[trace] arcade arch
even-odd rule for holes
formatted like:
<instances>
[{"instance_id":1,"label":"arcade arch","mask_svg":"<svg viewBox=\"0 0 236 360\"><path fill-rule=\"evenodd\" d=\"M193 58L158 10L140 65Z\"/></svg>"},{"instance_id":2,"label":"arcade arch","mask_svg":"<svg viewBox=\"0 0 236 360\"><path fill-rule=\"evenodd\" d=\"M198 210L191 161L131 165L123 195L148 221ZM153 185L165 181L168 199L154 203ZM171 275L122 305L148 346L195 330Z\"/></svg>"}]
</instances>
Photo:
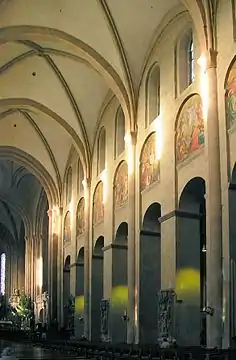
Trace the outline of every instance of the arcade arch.
<instances>
[{"instance_id":1,"label":"arcade arch","mask_svg":"<svg viewBox=\"0 0 236 360\"><path fill-rule=\"evenodd\" d=\"M141 343L154 343L158 335L157 332L158 306L157 296L161 288L161 226L158 219L161 217L161 205L158 203L152 203L145 212L142 223L142 227L140 233L139 258L139 333L139 339Z\"/></svg>"},{"instance_id":2,"label":"arcade arch","mask_svg":"<svg viewBox=\"0 0 236 360\"><path fill-rule=\"evenodd\" d=\"M205 193L205 180L199 177L190 180L185 186L180 196L177 223L176 263L176 289L178 301L177 324L177 340L179 344L186 343L190 346L206 344L206 317L202 311L206 306L206 254L207 250L206 245L206 216Z\"/></svg>"}]
</instances>

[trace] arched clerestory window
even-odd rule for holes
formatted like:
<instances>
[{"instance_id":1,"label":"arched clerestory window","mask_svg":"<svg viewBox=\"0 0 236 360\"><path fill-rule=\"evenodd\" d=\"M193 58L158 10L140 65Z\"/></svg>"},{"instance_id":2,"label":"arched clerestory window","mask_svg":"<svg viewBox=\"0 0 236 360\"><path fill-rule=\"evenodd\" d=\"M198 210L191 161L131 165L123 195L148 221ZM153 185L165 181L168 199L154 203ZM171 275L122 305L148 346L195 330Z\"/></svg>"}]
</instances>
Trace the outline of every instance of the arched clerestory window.
<instances>
[{"instance_id":1,"label":"arched clerestory window","mask_svg":"<svg viewBox=\"0 0 236 360\"><path fill-rule=\"evenodd\" d=\"M83 185L84 175L83 166L80 159L78 161L78 179L77 177L78 181L78 194L81 194L83 191Z\"/></svg>"},{"instance_id":2,"label":"arched clerestory window","mask_svg":"<svg viewBox=\"0 0 236 360\"><path fill-rule=\"evenodd\" d=\"M67 205L71 202L72 198L72 168L70 167L67 172L66 181L66 203Z\"/></svg>"},{"instance_id":3,"label":"arched clerestory window","mask_svg":"<svg viewBox=\"0 0 236 360\"><path fill-rule=\"evenodd\" d=\"M2 253L0 259L0 293L1 295L5 295L6 279L6 254L4 253Z\"/></svg>"},{"instance_id":4,"label":"arched clerestory window","mask_svg":"<svg viewBox=\"0 0 236 360\"><path fill-rule=\"evenodd\" d=\"M194 62L194 45L193 40L191 35L191 37L188 46L188 74L189 86L194 80L195 75Z\"/></svg>"},{"instance_id":5,"label":"arched clerestory window","mask_svg":"<svg viewBox=\"0 0 236 360\"><path fill-rule=\"evenodd\" d=\"M120 105L117 111L116 115L115 124L115 157L118 157L125 149L125 116L123 110Z\"/></svg>"},{"instance_id":6,"label":"arched clerestory window","mask_svg":"<svg viewBox=\"0 0 236 360\"><path fill-rule=\"evenodd\" d=\"M190 29L182 35L178 42L176 46L175 54L176 72L175 76L176 80L176 95L180 94L194 81L195 75L195 62L194 45L193 34L191 29Z\"/></svg>"},{"instance_id":7,"label":"arched clerestory window","mask_svg":"<svg viewBox=\"0 0 236 360\"><path fill-rule=\"evenodd\" d=\"M102 172L105 168L106 158L106 133L105 128L102 128L99 135L98 142L98 157L97 155L98 163L98 174Z\"/></svg>"},{"instance_id":8,"label":"arched clerestory window","mask_svg":"<svg viewBox=\"0 0 236 360\"><path fill-rule=\"evenodd\" d=\"M160 114L160 68L158 64L154 64L156 65L153 65L149 72L147 79L146 88L146 126L150 125Z\"/></svg>"}]
</instances>

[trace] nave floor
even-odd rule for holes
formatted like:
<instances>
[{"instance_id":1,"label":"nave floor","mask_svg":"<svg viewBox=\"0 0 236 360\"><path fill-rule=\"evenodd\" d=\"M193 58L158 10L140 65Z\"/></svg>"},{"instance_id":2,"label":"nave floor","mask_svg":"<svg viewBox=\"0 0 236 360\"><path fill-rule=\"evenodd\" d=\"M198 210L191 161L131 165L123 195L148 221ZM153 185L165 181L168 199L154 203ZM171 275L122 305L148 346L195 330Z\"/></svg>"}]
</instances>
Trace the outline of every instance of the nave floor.
<instances>
[{"instance_id":1,"label":"nave floor","mask_svg":"<svg viewBox=\"0 0 236 360\"><path fill-rule=\"evenodd\" d=\"M30 359L30 360L37 359L47 360L52 359L50 360L56 359L75 360L80 359L82 359L72 354L71 355L67 355L62 353L50 351L51 350L41 348L39 347L35 347L30 344L24 343L20 343L22 344L16 343L8 342L0 340L0 356L4 348L8 347L13 348L15 353L14 354L17 359L25 360Z\"/></svg>"}]
</instances>

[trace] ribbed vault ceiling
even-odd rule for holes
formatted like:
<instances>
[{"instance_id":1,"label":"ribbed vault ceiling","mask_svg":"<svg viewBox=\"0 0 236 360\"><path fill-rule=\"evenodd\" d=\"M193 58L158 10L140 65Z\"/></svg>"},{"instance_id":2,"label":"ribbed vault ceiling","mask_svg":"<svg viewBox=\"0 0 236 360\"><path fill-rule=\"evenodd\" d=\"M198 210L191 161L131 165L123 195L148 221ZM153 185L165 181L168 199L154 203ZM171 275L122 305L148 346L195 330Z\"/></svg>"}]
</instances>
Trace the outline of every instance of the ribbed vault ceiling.
<instances>
[{"instance_id":1,"label":"ribbed vault ceiling","mask_svg":"<svg viewBox=\"0 0 236 360\"><path fill-rule=\"evenodd\" d=\"M20 245L19 242L22 229L22 221L26 227L30 222L31 226L31 232L34 232L34 221L37 214L37 207L40 201L42 194L42 186L33 174L32 174L24 167L12 161L6 160L0 160L0 243L11 246Z\"/></svg>"},{"instance_id":2,"label":"ribbed vault ceiling","mask_svg":"<svg viewBox=\"0 0 236 360\"><path fill-rule=\"evenodd\" d=\"M67 0L5 0L0 3L0 126L0 144L4 146L14 146L29 154L42 163L60 190L68 157L72 144L80 153L83 164L89 168L91 153L101 111L106 100L112 94L118 98L126 115L129 115L132 124L139 87L145 63L158 29L170 12L178 8L176 12L186 11L182 3L187 0Z\"/></svg>"}]
</instances>

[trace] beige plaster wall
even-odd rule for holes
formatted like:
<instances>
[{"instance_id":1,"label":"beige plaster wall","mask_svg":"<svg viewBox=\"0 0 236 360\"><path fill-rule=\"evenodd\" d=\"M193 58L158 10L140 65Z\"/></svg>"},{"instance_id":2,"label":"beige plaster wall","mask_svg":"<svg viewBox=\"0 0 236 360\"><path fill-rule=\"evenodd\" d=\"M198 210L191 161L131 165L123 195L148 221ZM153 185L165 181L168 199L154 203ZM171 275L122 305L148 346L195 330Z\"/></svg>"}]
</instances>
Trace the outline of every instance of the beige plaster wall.
<instances>
[{"instance_id":1,"label":"beige plaster wall","mask_svg":"<svg viewBox=\"0 0 236 360\"><path fill-rule=\"evenodd\" d=\"M139 232L144 214L149 206L154 202L160 202L162 211L162 216L177 208L181 193L188 181L195 177L201 177L207 181L207 162L211 160L206 158L204 148L196 152L176 168L175 163L175 124L177 115L183 101L192 94L200 93L201 89L200 76L200 68L196 61L201 55L196 33L194 32L195 60L195 81L181 93L176 96L175 81L175 63L174 50L180 36L192 25L188 13L183 13L167 27L158 40L146 65L140 85L139 94L137 120L138 126L135 169L136 177L136 201L137 247L139 240ZM236 44L233 40L233 31L231 19L231 6L230 1L221 1L219 6L217 22L218 74L218 107L220 129L221 169L222 202L223 210L223 246L225 290L227 294L227 285L229 281L228 216L228 183L229 179L228 164L231 171L235 163L236 143L236 132L233 128L227 134L225 120L224 83L228 67L236 53ZM161 168L160 173L161 178L160 182L151 186L140 195L139 186L139 160L142 147L148 135L156 129L154 123L147 127L145 125L146 112L145 103L145 84L148 72L151 67L155 62L159 63L161 74L161 116L163 135L163 151L160 163ZM114 175L120 161L128 159L127 149L116 159L114 155L115 133L115 117L119 102L114 96L107 104L101 118L98 129L104 126L106 131L106 200L104 206L105 214L103 222L93 228L90 238L91 249L99 235L104 236L105 246L113 242L116 231L120 223L124 221L128 222L128 215L126 206L118 210L114 216L113 211L113 187ZM173 218L162 225L162 287L175 287L175 232L176 226L175 219ZM97 139L96 139L92 155L92 172L91 187L90 220L92 219L93 194L97 184L101 179L101 174L97 174ZM73 169L73 206L75 210L81 196L76 189L78 171L77 166L79 156L75 155L68 163ZM74 230L71 245L66 246L64 254L72 254L74 262L79 249L84 245L85 238L83 234L78 239ZM73 214L73 230L76 227L76 210ZM107 263L105 268L110 269L112 265ZM64 214L68 211L65 206ZM110 281L106 282L110 285Z\"/></svg>"}]
</instances>

